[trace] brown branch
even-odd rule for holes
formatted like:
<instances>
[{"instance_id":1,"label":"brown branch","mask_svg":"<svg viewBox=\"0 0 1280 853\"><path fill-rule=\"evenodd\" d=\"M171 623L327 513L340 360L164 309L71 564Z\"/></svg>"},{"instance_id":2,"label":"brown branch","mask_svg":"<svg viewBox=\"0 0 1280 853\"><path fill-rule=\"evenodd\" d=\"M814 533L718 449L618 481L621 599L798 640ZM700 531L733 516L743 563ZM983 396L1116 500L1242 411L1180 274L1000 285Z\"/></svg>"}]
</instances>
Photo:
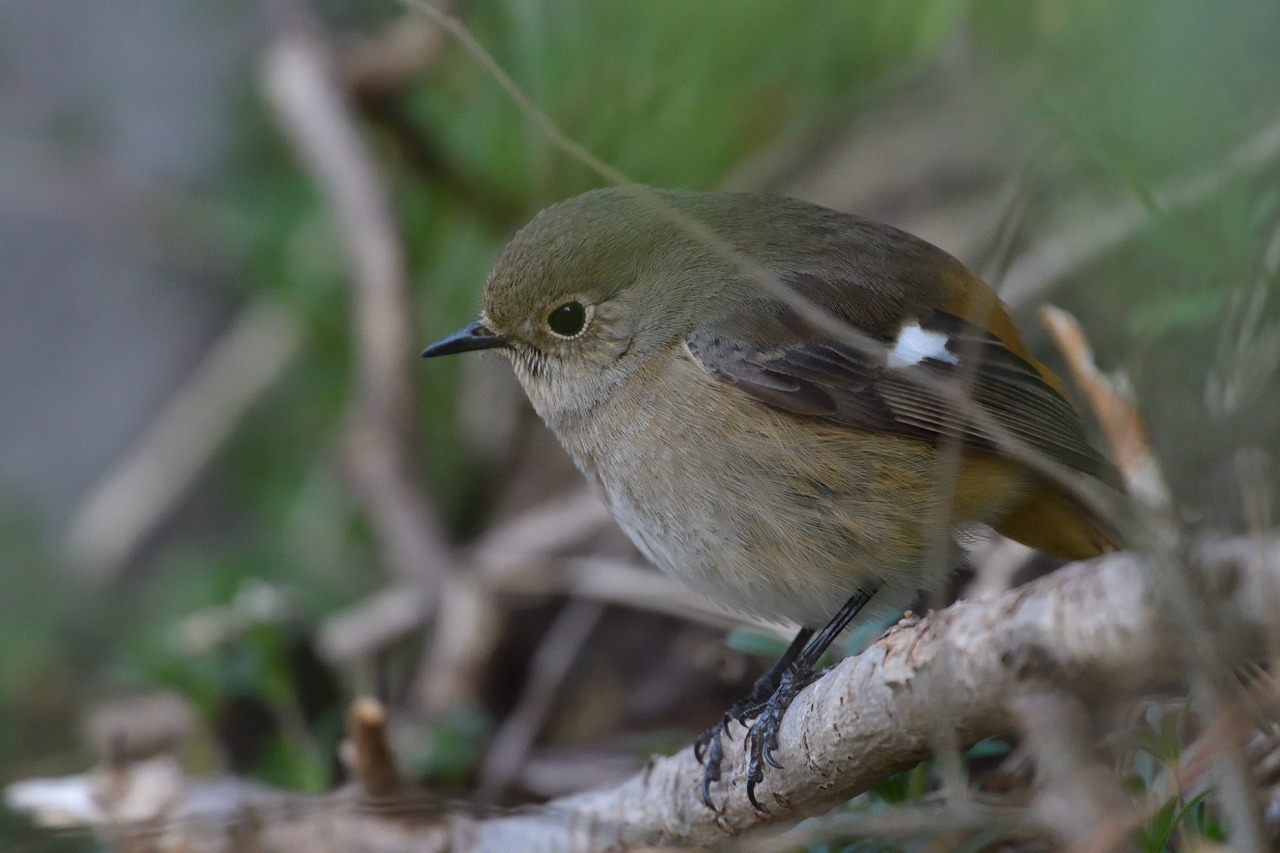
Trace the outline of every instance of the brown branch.
<instances>
[{"instance_id":1,"label":"brown branch","mask_svg":"<svg viewBox=\"0 0 1280 853\"><path fill-rule=\"evenodd\" d=\"M1015 726L1021 698L1050 691L1087 700L1130 696L1180 683L1197 657L1178 615L1170 610L1153 567L1132 554L1120 553L1076 565L990 600L962 602L920 619L903 620L861 655L841 662L800 696L783 722L777 754L785 768L768 772L761 792L773 815L756 814L743 795L744 758L739 747L729 751L724 783L713 791L724 810L716 815L701 805L697 790L702 770L689 751L653 759L645 771L617 786L564 797L521 813L487 816L451 811L413 829L381 827L378 816L335 806L333 800L316 800L316 808L281 808L260 826L265 847L295 850L285 840L305 837L318 850L338 849L362 833L378 833L380 849L553 850L582 851L630 849L643 846L709 844L772 822L791 821L826 810L930 755L941 726L960 747ZM1220 646L1236 664L1263 650L1272 615L1271 593L1280 578L1280 536L1217 541L1194 549L1204 615L1219 627ZM240 820L224 815L224 827Z\"/></svg>"},{"instance_id":2,"label":"brown branch","mask_svg":"<svg viewBox=\"0 0 1280 853\"><path fill-rule=\"evenodd\" d=\"M276 2L278 33L264 57L263 85L282 127L334 212L351 270L356 354L355 401L348 444L348 466L353 483L365 503L392 571L405 580L419 582L433 590L452 558L431 506L411 475L414 468L408 444L413 408L409 370L413 362L410 301L405 256L388 196L341 87L328 46L321 38L318 25L305 2Z\"/></svg>"},{"instance_id":3,"label":"brown branch","mask_svg":"<svg viewBox=\"0 0 1280 853\"><path fill-rule=\"evenodd\" d=\"M1134 554L1116 554L1072 567L989 601L960 603L918 621L901 623L863 654L843 662L802 695L783 722L779 755L786 768L766 775L764 797L779 818L790 820L820 812L928 756L939 719L928 710L938 709L963 745L1010 729L1018 697L1048 687L1087 698L1131 695L1179 680L1192 653L1156 590L1159 582ZM622 849L642 845L710 843L767 822L746 803L742 788L743 755L735 753L724 777L735 782L715 793L724 801L724 812L713 816L697 799L701 769L688 749L672 757L655 759L644 773L617 787L552 801L539 815L476 822L478 849L499 849L513 838L523 838L523 849ZM1259 648L1271 614L1265 593L1280 574L1280 538L1266 541L1234 540L1202 548L1204 585L1218 593L1207 605L1220 617L1224 643L1240 659Z\"/></svg>"}]
</instances>

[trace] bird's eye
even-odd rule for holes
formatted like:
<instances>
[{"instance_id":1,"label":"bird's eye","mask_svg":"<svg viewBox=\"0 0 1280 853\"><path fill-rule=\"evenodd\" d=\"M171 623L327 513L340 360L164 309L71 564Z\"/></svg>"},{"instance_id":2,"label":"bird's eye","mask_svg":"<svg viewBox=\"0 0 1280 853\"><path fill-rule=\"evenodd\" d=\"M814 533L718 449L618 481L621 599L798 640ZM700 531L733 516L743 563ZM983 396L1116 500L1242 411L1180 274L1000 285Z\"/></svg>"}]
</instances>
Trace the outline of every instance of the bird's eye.
<instances>
[{"instance_id":1,"label":"bird's eye","mask_svg":"<svg viewBox=\"0 0 1280 853\"><path fill-rule=\"evenodd\" d=\"M552 332L561 337L570 338L574 337L581 333L587 323L587 310L580 302L570 301L559 306L552 310L547 317L547 323Z\"/></svg>"}]
</instances>

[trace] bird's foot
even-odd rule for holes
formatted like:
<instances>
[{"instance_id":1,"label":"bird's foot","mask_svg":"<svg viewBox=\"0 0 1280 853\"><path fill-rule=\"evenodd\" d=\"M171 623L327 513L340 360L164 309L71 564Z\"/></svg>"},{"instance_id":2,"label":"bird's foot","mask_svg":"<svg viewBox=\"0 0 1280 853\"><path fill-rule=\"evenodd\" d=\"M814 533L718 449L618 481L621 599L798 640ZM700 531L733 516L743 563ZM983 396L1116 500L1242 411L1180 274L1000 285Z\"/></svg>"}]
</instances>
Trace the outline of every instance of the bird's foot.
<instances>
[{"instance_id":1,"label":"bird's foot","mask_svg":"<svg viewBox=\"0 0 1280 853\"><path fill-rule=\"evenodd\" d=\"M735 720L745 726L748 720L759 715L769 704L776 692L780 678L771 671L758 679L748 695L738 700L727 710L718 723L699 734L693 744L695 758L705 767L701 787L701 794L704 804L713 811L718 811L711 800L710 786L721 779L722 738L729 735L729 724Z\"/></svg>"},{"instance_id":2,"label":"bird's foot","mask_svg":"<svg viewBox=\"0 0 1280 853\"><path fill-rule=\"evenodd\" d=\"M765 762L779 770L783 767L773 756L778 747L778 732L784 715L798 694L807 686L819 677L820 673L802 670L788 669L782 678L777 688L760 709L747 735L749 762L747 770L747 797L757 811L768 813L768 809L759 802L755 794L755 788L764 778L764 766Z\"/></svg>"}]
</instances>

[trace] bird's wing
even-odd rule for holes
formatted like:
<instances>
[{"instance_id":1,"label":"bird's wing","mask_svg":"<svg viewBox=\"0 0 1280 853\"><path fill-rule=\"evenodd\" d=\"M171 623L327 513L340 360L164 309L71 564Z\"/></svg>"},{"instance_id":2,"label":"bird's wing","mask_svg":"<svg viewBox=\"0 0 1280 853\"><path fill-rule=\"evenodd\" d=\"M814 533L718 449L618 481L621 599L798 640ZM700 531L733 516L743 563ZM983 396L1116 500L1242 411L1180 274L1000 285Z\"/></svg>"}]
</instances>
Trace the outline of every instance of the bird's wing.
<instances>
[{"instance_id":1,"label":"bird's wing","mask_svg":"<svg viewBox=\"0 0 1280 853\"><path fill-rule=\"evenodd\" d=\"M690 353L707 372L772 407L868 430L896 433L936 443L954 441L966 447L1008 453L1001 431L1062 465L1105 478L1110 466L1089 444L1076 411L1060 390L1056 377L1027 354L1002 307L992 302L1002 321L985 325L1004 331L1004 339L978 325L942 310L916 311L905 305L895 323L879 323L870 346L858 346L809 327L795 313L773 301L764 311L759 304L743 310L751 316L730 316L701 325L686 341Z\"/></svg>"}]
</instances>

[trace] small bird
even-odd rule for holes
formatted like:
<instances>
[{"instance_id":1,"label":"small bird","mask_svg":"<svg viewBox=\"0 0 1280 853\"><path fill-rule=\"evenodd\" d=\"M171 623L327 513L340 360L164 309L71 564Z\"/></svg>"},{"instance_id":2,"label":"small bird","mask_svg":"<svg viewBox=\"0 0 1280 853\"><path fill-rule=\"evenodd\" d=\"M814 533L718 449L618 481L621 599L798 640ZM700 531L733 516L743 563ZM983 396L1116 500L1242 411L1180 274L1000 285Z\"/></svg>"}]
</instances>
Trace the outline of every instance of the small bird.
<instances>
[{"instance_id":1,"label":"small bird","mask_svg":"<svg viewBox=\"0 0 1280 853\"><path fill-rule=\"evenodd\" d=\"M733 610L803 626L781 659L694 744L703 767L702 798L712 808L711 785L720 779L721 738L731 720L749 721L747 795L758 810L755 788L774 758L780 721L827 647L858 615L899 613L920 590L935 587L959 558L955 540L983 523L1020 542L1069 560L1094 556L1119 544L1115 531L1030 460L1033 456L1102 482L1114 482L1111 466L1092 447L1060 380L1028 352L999 298L956 259L925 241L889 226L788 198L757 194L698 193L627 187L592 191L542 211L508 243L487 280L479 319L426 348L424 358L493 348L508 357L531 403L639 549L659 568Z\"/></svg>"}]
</instances>

